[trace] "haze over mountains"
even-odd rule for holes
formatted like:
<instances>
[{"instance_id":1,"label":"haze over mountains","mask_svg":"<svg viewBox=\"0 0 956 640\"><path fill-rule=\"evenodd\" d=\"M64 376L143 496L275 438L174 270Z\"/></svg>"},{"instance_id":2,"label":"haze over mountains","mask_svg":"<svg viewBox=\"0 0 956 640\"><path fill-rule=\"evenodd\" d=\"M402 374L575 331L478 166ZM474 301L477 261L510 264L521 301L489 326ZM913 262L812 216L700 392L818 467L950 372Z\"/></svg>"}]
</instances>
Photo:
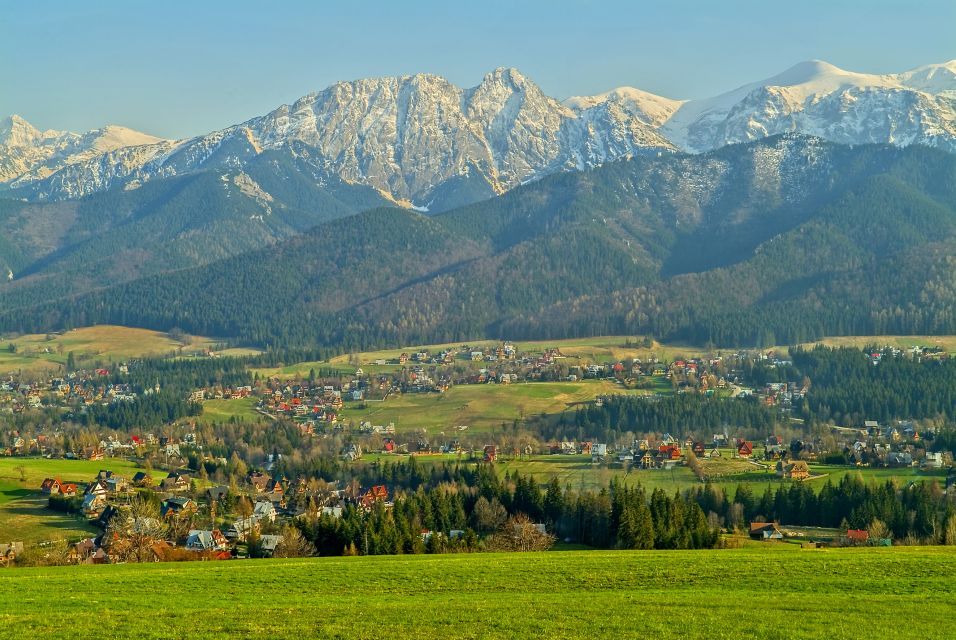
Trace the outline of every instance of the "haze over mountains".
<instances>
[{"instance_id":1,"label":"haze over mountains","mask_svg":"<svg viewBox=\"0 0 956 640\"><path fill-rule=\"evenodd\" d=\"M338 348L493 337L555 337L649 332L658 337L724 344L766 344L843 333L956 333L956 270L956 61L893 75L861 75L813 61L708 100L680 102L626 87L558 102L514 69L497 69L472 89L461 89L434 75L342 82L262 116L198 138L170 142L116 126L80 134L38 130L16 116L0 122L0 265L9 275L0 285L0 330L41 331L104 322L189 331L259 344L316 344Z\"/></svg>"}]
</instances>

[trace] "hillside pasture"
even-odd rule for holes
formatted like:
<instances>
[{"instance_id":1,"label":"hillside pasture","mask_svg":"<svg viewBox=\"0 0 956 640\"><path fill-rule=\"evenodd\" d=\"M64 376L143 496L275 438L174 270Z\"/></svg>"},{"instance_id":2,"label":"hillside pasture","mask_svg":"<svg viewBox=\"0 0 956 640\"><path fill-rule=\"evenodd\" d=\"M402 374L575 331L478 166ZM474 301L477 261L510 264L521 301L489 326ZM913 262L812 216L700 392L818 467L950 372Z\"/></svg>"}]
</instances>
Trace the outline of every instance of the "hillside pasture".
<instances>
[{"instance_id":1,"label":"hillside pasture","mask_svg":"<svg viewBox=\"0 0 956 640\"><path fill-rule=\"evenodd\" d=\"M0 343L0 373L5 374L19 371L36 374L56 372L62 370L71 351L77 367L91 367L98 363L107 363L138 357L176 355L199 352L213 344L210 339L190 336L186 343L175 340L166 333L144 329L110 325L97 325L60 333L44 334L31 334L14 337L5 337ZM10 344L15 348L11 352Z\"/></svg>"},{"instance_id":2,"label":"hillside pasture","mask_svg":"<svg viewBox=\"0 0 956 640\"><path fill-rule=\"evenodd\" d=\"M410 393L391 396L383 401L367 401L349 404L340 414L340 419L358 421L365 420L378 425L394 423L397 431L425 430L429 433L453 434L457 426L468 426L467 432L486 432L526 417L560 412L578 404L592 401L599 396L616 393L646 393L642 391L630 391L611 381L603 380L586 380L575 382L542 382L509 384L454 385L446 393Z\"/></svg>"}]
</instances>

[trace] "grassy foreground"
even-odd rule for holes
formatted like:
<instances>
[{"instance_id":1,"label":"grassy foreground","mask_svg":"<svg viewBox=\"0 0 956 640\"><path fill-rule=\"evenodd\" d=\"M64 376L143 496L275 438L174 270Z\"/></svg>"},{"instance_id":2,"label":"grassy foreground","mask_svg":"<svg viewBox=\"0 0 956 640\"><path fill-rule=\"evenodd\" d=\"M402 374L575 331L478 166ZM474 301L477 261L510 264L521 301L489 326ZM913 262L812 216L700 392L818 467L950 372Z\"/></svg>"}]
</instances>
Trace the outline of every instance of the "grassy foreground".
<instances>
[{"instance_id":1,"label":"grassy foreground","mask_svg":"<svg viewBox=\"0 0 956 640\"><path fill-rule=\"evenodd\" d=\"M939 548L895 548L880 550L781 551L762 549L685 552L558 552L539 554L383 557L19 569L0 572L0 638L107 636L113 638L245 637L300 638L558 638L613 637L737 639L844 638L952 638L949 621L956 613L956 551Z\"/></svg>"}]
</instances>

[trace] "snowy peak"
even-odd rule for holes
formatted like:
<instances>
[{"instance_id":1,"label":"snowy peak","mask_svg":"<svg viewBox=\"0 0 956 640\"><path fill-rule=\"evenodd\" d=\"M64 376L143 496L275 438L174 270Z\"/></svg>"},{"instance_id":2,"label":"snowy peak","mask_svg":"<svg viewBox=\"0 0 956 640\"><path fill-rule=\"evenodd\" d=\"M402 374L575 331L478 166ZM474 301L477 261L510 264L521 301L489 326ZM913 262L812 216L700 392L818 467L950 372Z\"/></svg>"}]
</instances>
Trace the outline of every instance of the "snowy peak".
<instances>
[{"instance_id":1,"label":"snowy peak","mask_svg":"<svg viewBox=\"0 0 956 640\"><path fill-rule=\"evenodd\" d=\"M759 83L760 86L772 86L787 87L806 86L813 92L831 91L843 86L891 86L895 84L891 76L882 76L851 72L839 68L827 62L819 60L812 60L799 63L779 74Z\"/></svg>"},{"instance_id":2,"label":"snowy peak","mask_svg":"<svg viewBox=\"0 0 956 640\"><path fill-rule=\"evenodd\" d=\"M115 125L109 125L101 129L94 130L86 134L83 138L89 141L92 149L99 152L111 151L119 148L154 144L164 142L161 138L130 129L126 127Z\"/></svg>"},{"instance_id":3,"label":"snowy peak","mask_svg":"<svg viewBox=\"0 0 956 640\"><path fill-rule=\"evenodd\" d=\"M593 96L578 96L569 98L563 103L575 111L580 112L607 104L616 104L645 124L654 127L661 126L676 112L685 101L670 99L631 87L620 87L605 93Z\"/></svg>"},{"instance_id":4,"label":"snowy peak","mask_svg":"<svg viewBox=\"0 0 956 640\"><path fill-rule=\"evenodd\" d=\"M900 82L905 86L932 94L946 94L953 96L956 92L956 59L945 63L925 65L898 75Z\"/></svg>"},{"instance_id":5,"label":"snowy peak","mask_svg":"<svg viewBox=\"0 0 956 640\"><path fill-rule=\"evenodd\" d=\"M41 144L45 141L53 140L64 137L75 137L75 134L50 130L42 132L19 115L13 114L0 121L0 145L11 147L29 147Z\"/></svg>"},{"instance_id":6,"label":"snowy peak","mask_svg":"<svg viewBox=\"0 0 956 640\"><path fill-rule=\"evenodd\" d=\"M897 144L925 144L956 151L956 114L952 100L956 97L956 75L952 64L930 65L899 74L870 74L847 71L819 59L799 63L779 74L708 99L691 101L682 105L660 131L683 150L698 152L787 132L796 132L848 144L879 142Z\"/></svg>"},{"instance_id":7,"label":"snowy peak","mask_svg":"<svg viewBox=\"0 0 956 640\"><path fill-rule=\"evenodd\" d=\"M120 126L111 125L82 134L49 130L42 132L18 115L11 115L0 122L0 183L7 183L16 186L44 179L69 166L88 161L93 158L123 148L161 143L163 139Z\"/></svg>"}]
</instances>

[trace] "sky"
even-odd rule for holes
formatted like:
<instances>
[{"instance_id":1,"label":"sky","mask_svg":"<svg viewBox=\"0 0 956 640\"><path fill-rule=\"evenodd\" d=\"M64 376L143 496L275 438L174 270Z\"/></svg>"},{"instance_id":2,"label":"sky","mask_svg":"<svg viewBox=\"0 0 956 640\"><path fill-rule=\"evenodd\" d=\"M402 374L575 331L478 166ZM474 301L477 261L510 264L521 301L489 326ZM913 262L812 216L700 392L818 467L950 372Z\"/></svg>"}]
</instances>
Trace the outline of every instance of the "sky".
<instances>
[{"instance_id":1,"label":"sky","mask_svg":"<svg viewBox=\"0 0 956 640\"><path fill-rule=\"evenodd\" d=\"M625 84L680 100L707 97L775 74L803 60L822 59L850 71L890 73L956 58L956 3L952 0L793 0L786 2L737 0L523 1L484 0L479 2L378 0L339 2L179 0L128 0L66 1L0 0L0 117L16 112L38 127L82 131L115 123L164 137L185 137L205 133L260 115L339 80L426 72L441 75L461 86L476 86L485 73L499 66L516 67L556 99L600 93Z\"/></svg>"}]
</instances>

